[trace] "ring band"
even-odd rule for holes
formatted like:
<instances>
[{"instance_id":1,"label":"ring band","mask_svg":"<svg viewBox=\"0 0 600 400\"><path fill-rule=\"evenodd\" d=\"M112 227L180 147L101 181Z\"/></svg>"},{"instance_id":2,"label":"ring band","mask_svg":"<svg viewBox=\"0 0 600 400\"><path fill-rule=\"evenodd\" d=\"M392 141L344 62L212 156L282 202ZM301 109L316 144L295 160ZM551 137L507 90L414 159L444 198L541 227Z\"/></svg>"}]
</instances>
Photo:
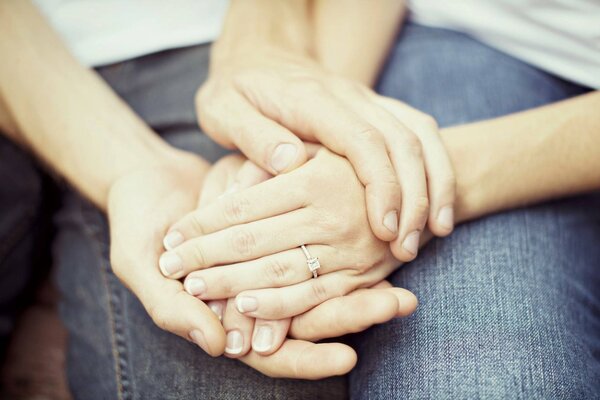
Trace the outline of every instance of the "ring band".
<instances>
[{"instance_id":1,"label":"ring band","mask_svg":"<svg viewBox=\"0 0 600 400\"><path fill-rule=\"evenodd\" d=\"M300 246L307 260L307 265L312 274L315 279L318 277L317 271L320 267L320 263L318 258L314 257L311 256L307 249L305 245Z\"/></svg>"}]
</instances>

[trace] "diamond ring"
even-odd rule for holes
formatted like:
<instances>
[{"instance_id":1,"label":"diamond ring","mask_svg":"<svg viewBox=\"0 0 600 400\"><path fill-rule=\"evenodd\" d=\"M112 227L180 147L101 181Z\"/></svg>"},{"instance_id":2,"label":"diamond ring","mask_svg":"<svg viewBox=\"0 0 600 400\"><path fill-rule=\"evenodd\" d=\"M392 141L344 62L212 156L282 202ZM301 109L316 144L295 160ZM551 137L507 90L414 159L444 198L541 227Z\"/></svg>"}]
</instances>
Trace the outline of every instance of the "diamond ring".
<instances>
[{"instance_id":1,"label":"diamond ring","mask_svg":"<svg viewBox=\"0 0 600 400\"><path fill-rule=\"evenodd\" d=\"M305 245L300 246L307 260L307 265L313 276L313 278L317 278L318 276L317 271L320 267L319 259L315 257L312 257L308 251Z\"/></svg>"}]
</instances>

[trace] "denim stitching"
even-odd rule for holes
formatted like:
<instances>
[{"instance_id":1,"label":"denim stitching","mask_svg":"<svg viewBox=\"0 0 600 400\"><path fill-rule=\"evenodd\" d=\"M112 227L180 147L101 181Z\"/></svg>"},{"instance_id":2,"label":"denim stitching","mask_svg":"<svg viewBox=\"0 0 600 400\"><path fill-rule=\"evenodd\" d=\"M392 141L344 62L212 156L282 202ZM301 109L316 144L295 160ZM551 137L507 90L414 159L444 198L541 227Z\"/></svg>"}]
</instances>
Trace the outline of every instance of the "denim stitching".
<instances>
[{"instance_id":1,"label":"denim stitching","mask_svg":"<svg viewBox=\"0 0 600 400\"><path fill-rule=\"evenodd\" d=\"M102 280L108 296L108 315L110 327L112 353L114 358L115 378L117 389L118 399L123 400L132 399L132 394L130 391L130 381L127 374L127 348L125 340L121 302L118 295L118 288L114 286L111 281L110 270L110 263L107 263L108 257L108 247L101 234L102 218L99 211L93 210L85 210L86 205L79 201L79 213L82 220L85 233L92 238L96 255L100 261ZM92 220L93 218L100 219L99 224Z\"/></svg>"}]
</instances>

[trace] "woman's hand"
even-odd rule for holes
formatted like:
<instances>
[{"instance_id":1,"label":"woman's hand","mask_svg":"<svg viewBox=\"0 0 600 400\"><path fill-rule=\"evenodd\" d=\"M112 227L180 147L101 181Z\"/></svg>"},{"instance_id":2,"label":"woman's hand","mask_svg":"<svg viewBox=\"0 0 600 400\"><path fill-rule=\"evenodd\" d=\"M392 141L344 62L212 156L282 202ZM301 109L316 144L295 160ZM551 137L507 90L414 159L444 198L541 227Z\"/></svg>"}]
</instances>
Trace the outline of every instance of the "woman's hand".
<instances>
[{"instance_id":1,"label":"woman's hand","mask_svg":"<svg viewBox=\"0 0 600 400\"><path fill-rule=\"evenodd\" d=\"M222 322L227 333L226 356L232 358L239 358L248 365L270 376L311 379L343 374L353 367L357 359L353 349L339 343L315 344L310 342L361 331L374 324L386 322L392 318L410 315L416 307L416 299L413 294L406 290L392 287L388 282L380 282L373 288L354 291L350 295L325 302L306 313L292 319L274 320L255 319L239 313L235 306L235 299L209 301L208 305ZM229 188L241 190L269 179L270 175L251 162L239 156L227 156L218 161L211 169L204 180L198 207L203 207L218 198ZM319 365L315 367L315 360L320 360ZM285 339L289 332L290 339Z\"/></svg>"},{"instance_id":2,"label":"woman's hand","mask_svg":"<svg viewBox=\"0 0 600 400\"><path fill-rule=\"evenodd\" d=\"M108 216L111 240L110 257L113 270L125 285L130 288L140 300L153 320L159 327L196 343L210 355L217 356L223 353L225 346L225 333L219 320L202 301L186 293L181 282L164 278L156 266L162 250L162 239L169 226L195 207L199 188L208 168L207 163L192 155L181 152L179 157L164 165L141 168L124 175L111 185L108 197Z\"/></svg>"},{"instance_id":3,"label":"woman's hand","mask_svg":"<svg viewBox=\"0 0 600 400\"><path fill-rule=\"evenodd\" d=\"M177 279L186 276L185 286L189 293L206 300L230 298L237 295L237 310L247 315L269 319L279 319L300 314L330 298L341 296L359 287L369 287L385 278L399 263L390 252L388 244L376 238L369 228L364 204L365 198L364 190L347 160L321 147L316 151L316 155L302 167L249 188L229 193L219 200L189 214L173 226L165 239L166 247L170 249L160 257L160 267L165 275ZM320 259L319 279L312 279L304 255L298 247L306 244L311 254Z\"/></svg>"},{"instance_id":4,"label":"woman's hand","mask_svg":"<svg viewBox=\"0 0 600 400\"><path fill-rule=\"evenodd\" d=\"M307 156L301 140L319 142L331 150L348 158L365 188L368 220L375 235L381 240L392 241L392 252L400 261L410 261L416 256L420 236L428 220L430 231L441 236L449 234L453 228L454 178L451 164L438 135L437 127L433 119L394 100L383 98L361 84L327 72L307 56L264 45L257 45L249 52L232 50L217 43L213 51L210 77L197 94L197 109L201 126L216 141L229 148L237 147L250 159L273 175L289 171L303 163Z\"/></svg>"}]
</instances>

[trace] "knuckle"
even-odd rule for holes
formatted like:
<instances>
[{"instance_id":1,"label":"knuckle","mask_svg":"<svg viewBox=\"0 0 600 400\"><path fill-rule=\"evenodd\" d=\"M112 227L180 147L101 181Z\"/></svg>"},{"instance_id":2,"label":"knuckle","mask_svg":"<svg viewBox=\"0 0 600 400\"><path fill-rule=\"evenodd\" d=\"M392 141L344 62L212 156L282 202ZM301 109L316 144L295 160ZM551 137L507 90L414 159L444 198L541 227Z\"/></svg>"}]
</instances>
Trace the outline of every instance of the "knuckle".
<instances>
[{"instance_id":1,"label":"knuckle","mask_svg":"<svg viewBox=\"0 0 600 400\"><path fill-rule=\"evenodd\" d=\"M201 245L198 244L200 243L195 243L191 248L192 257L193 257L195 265L198 267L203 267L207 266L207 261L205 252Z\"/></svg>"},{"instance_id":2,"label":"knuckle","mask_svg":"<svg viewBox=\"0 0 600 400\"><path fill-rule=\"evenodd\" d=\"M242 196L228 196L225 201L224 208L225 215L224 216L227 222L233 225L245 221L250 205L248 199Z\"/></svg>"},{"instance_id":3,"label":"knuckle","mask_svg":"<svg viewBox=\"0 0 600 400\"><path fill-rule=\"evenodd\" d=\"M191 228L194 233L199 236L204 235L206 232L205 228L204 228L202 219L199 213L196 212L192 214L188 220Z\"/></svg>"},{"instance_id":4,"label":"knuckle","mask_svg":"<svg viewBox=\"0 0 600 400\"><path fill-rule=\"evenodd\" d=\"M427 196L419 196L412 202L413 218L414 223L420 226L424 225L426 221L429 211L430 205L429 200Z\"/></svg>"},{"instance_id":5,"label":"knuckle","mask_svg":"<svg viewBox=\"0 0 600 400\"><path fill-rule=\"evenodd\" d=\"M444 187L444 190L450 192L454 193L457 184L457 180L456 177L452 171L449 171L446 176L445 175L442 179Z\"/></svg>"},{"instance_id":6,"label":"knuckle","mask_svg":"<svg viewBox=\"0 0 600 400\"><path fill-rule=\"evenodd\" d=\"M365 145L375 146L376 145L380 145L383 141L382 135L376 128L369 124L357 127L352 135L357 142L356 148L361 148Z\"/></svg>"},{"instance_id":7,"label":"knuckle","mask_svg":"<svg viewBox=\"0 0 600 400\"><path fill-rule=\"evenodd\" d=\"M423 153L421 142L414 134L410 133L403 136L401 145L403 150L407 153L412 157L417 158L422 158L422 151Z\"/></svg>"},{"instance_id":8,"label":"knuckle","mask_svg":"<svg viewBox=\"0 0 600 400\"><path fill-rule=\"evenodd\" d=\"M424 114L421 121L421 124L425 127L431 130L438 130L438 125L436 119L431 116L427 114Z\"/></svg>"},{"instance_id":9,"label":"knuckle","mask_svg":"<svg viewBox=\"0 0 600 400\"><path fill-rule=\"evenodd\" d=\"M153 322L159 327L163 329L168 330L170 325L169 322L169 314L162 303L154 303L149 306L147 310Z\"/></svg>"},{"instance_id":10,"label":"knuckle","mask_svg":"<svg viewBox=\"0 0 600 400\"><path fill-rule=\"evenodd\" d=\"M233 231L231 235L231 241L232 249L237 253L245 256L249 255L253 252L256 245L256 241L254 235L246 229L238 229Z\"/></svg>"},{"instance_id":11,"label":"knuckle","mask_svg":"<svg viewBox=\"0 0 600 400\"><path fill-rule=\"evenodd\" d=\"M313 296L315 300L319 303L321 303L325 301L329 298L329 290L321 281L320 283L318 279L314 279L313 278L311 287Z\"/></svg>"},{"instance_id":12,"label":"knuckle","mask_svg":"<svg viewBox=\"0 0 600 400\"><path fill-rule=\"evenodd\" d=\"M275 258L271 258L266 261L266 270L267 279L272 283L281 283L286 281L291 271L290 265L282 260Z\"/></svg>"}]
</instances>

